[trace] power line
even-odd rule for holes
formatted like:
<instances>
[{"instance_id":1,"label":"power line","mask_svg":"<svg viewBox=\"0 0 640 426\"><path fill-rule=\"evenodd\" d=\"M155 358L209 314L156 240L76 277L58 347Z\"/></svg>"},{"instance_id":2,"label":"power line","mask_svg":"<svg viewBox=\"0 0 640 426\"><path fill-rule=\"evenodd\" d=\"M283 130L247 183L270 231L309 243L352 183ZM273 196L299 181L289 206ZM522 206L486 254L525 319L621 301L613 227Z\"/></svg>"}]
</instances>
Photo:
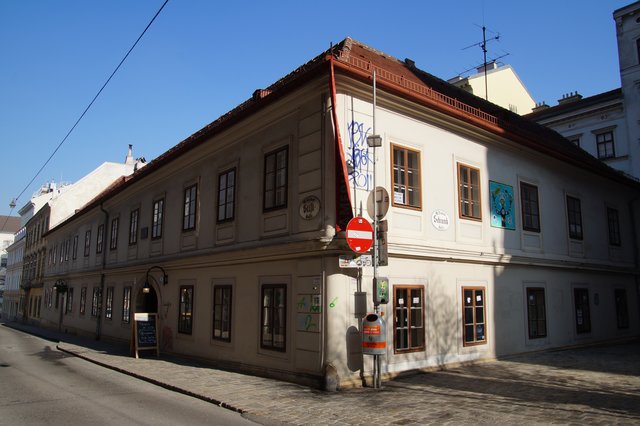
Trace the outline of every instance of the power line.
<instances>
[{"instance_id":1,"label":"power line","mask_svg":"<svg viewBox=\"0 0 640 426\"><path fill-rule=\"evenodd\" d=\"M3 231L14 208L17 201L31 185L51 160L65 142L94 103L130 54L161 12L169 0L165 0L162 5L150 21L134 43L124 56L112 73L85 109L62 140L44 163L18 196L13 199L11 203L13 205L5 221L0 229L0 232Z\"/></svg>"}]
</instances>

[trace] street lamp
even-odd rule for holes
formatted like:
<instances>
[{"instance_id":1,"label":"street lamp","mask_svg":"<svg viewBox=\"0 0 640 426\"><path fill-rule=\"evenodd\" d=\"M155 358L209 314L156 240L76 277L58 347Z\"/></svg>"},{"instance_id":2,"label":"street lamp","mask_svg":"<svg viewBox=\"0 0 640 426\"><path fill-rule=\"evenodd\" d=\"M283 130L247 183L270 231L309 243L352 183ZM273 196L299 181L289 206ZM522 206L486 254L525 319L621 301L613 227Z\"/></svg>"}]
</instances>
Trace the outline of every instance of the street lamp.
<instances>
[{"instance_id":1,"label":"street lamp","mask_svg":"<svg viewBox=\"0 0 640 426\"><path fill-rule=\"evenodd\" d=\"M161 266L154 265L147 270L143 287L142 292L146 294L150 292L151 287L150 286L149 279L153 279L157 284L159 282L149 273L155 268L159 269L162 273L162 277L160 279L160 284L164 285L168 284L168 276L165 271Z\"/></svg>"}]
</instances>

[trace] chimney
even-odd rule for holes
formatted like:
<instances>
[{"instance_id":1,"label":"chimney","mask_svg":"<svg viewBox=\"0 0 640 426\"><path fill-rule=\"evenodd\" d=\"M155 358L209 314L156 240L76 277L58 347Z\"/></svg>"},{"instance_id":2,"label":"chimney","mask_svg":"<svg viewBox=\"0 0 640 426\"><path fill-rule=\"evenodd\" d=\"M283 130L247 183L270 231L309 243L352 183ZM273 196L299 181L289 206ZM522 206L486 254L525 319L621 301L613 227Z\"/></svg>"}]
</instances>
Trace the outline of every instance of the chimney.
<instances>
[{"instance_id":1,"label":"chimney","mask_svg":"<svg viewBox=\"0 0 640 426\"><path fill-rule=\"evenodd\" d=\"M578 101L578 100L582 99L582 95L580 95L577 91L575 92L570 92L566 94L563 95L562 98L558 100L558 104L560 105L572 102Z\"/></svg>"},{"instance_id":2,"label":"chimney","mask_svg":"<svg viewBox=\"0 0 640 426\"><path fill-rule=\"evenodd\" d=\"M132 165L134 164L134 160L132 154L132 144L129 144L128 147L128 151L127 155L125 159L125 164L128 165Z\"/></svg>"},{"instance_id":3,"label":"chimney","mask_svg":"<svg viewBox=\"0 0 640 426\"><path fill-rule=\"evenodd\" d=\"M497 63L494 61L492 61L486 64L486 70L488 71L493 70L498 68ZM477 67L477 72L480 73L484 73L484 71L485 69L484 64Z\"/></svg>"},{"instance_id":4,"label":"chimney","mask_svg":"<svg viewBox=\"0 0 640 426\"><path fill-rule=\"evenodd\" d=\"M536 112L544 109L551 108L543 101L539 103L536 103L536 105L532 110L532 112Z\"/></svg>"}]
</instances>

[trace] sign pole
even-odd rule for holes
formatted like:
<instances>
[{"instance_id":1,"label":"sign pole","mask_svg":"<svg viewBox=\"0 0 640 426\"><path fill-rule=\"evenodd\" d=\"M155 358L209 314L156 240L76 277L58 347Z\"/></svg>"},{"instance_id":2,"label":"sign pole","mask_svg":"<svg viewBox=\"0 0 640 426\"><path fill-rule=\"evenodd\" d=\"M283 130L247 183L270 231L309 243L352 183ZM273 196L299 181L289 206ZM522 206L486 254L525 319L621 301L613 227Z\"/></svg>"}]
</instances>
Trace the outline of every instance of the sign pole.
<instances>
[{"instance_id":1,"label":"sign pole","mask_svg":"<svg viewBox=\"0 0 640 426\"><path fill-rule=\"evenodd\" d=\"M376 169L377 157L376 148L377 144L374 144L373 151L373 178L374 200L374 224L373 229L374 233L373 252L373 279L375 283L377 280L378 254L378 209L376 189ZM374 66L373 71L373 113L372 117L373 125L373 135L377 135L376 130L376 108L377 104L376 83L376 72ZM380 371L380 355L374 355L374 388L379 389L381 386ZM379 304L374 304L374 311L377 315L380 311Z\"/></svg>"}]
</instances>

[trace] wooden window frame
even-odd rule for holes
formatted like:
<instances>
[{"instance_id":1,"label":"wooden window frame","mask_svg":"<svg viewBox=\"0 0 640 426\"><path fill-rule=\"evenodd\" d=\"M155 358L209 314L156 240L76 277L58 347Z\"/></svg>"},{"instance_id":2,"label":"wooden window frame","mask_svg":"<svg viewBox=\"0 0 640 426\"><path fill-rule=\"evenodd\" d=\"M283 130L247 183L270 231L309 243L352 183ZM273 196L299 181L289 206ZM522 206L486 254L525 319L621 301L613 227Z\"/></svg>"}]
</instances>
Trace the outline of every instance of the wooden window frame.
<instances>
[{"instance_id":1,"label":"wooden window frame","mask_svg":"<svg viewBox=\"0 0 640 426\"><path fill-rule=\"evenodd\" d=\"M110 250L115 250L117 249L118 239L119 221L119 217L116 217L112 219L111 224L110 241L110 245L109 246Z\"/></svg>"},{"instance_id":2,"label":"wooden window frame","mask_svg":"<svg viewBox=\"0 0 640 426\"><path fill-rule=\"evenodd\" d=\"M606 131L602 131L595 134L596 140L596 144L597 158L602 160L615 158L615 141L614 134L613 130L608 130Z\"/></svg>"},{"instance_id":3,"label":"wooden window frame","mask_svg":"<svg viewBox=\"0 0 640 426\"><path fill-rule=\"evenodd\" d=\"M581 208L581 200L578 198L570 195L566 195L567 214L568 222L567 221L568 226L569 238L576 240L583 240L583 230Z\"/></svg>"},{"instance_id":4,"label":"wooden window frame","mask_svg":"<svg viewBox=\"0 0 640 426\"><path fill-rule=\"evenodd\" d=\"M458 187L458 198L459 218L476 221L482 221L482 186L480 169L458 162L457 165ZM469 189L469 199L463 198L463 187L464 187L462 178L463 176L463 171L467 178ZM473 190L474 186L472 182L472 173L477 172L477 188L478 198L477 200L473 198ZM467 201L470 209L470 214L464 214L464 206ZM478 206L479 213L476 217L473 213L473 207Z\"/></svg>"},{"instance_id":5,"label":"wooden window frame","mask_svg":"<svg viewBox=\"0 0 640 426\"><path fill-rule=\"evenodd\" d=\"M78 249L79 239L78 235L75 235L73 239L72 248L72 260L76 260L77 259L77 255Z\"/></svg>"},{"instance_id":6,"label":"wooden window frame","mask_svg":"<svg viewBox=\"0 0 640 426\"><path fill-rule=\"evenodd\" d=\"M123 324L129 324L131 319L131 300L132 286L126 286L123 288L122 309L122 315L121 320Z\"/></svg>"},{"instance_id":7,"label":"wooden window frame","mask_svg":"<svg viewBox=\"0 0 640 426\"><path fill-rule=\"evenodd\" d=\"M88 257L90 255L91 235L91 230L87 230L85 233L84 252L84 257Z\"/></svg>"},{"instance_id":8,"label":"wooden window frame","mask_svg":"<svg viewBox=\"0 0 640 426\"><path fill-rule=\"evenodd\" d=\"M110 286L106 288L105 309L105 319L112 320L113 316L113 312L114 290L114 286Z\"/></svg>"},{"instance_id":9,"label":"wooden window frame","mask_svg":"<svg viewBox=\"0 0 640 426\"><path fill-rule=\"evenodd\" d=\"M609 245L618 247L621 246L621 237L620 228L619 213L617 209L611 207L607 207L607 213L608 235Z\"/></svg>"},{"instance_id":10,"label":"wooden window frame","mask_svg":"<svg viewBox=\"0 0 640 426\"><path fill-rule=\"evenodd\" d=\"M129 233L129 237L128 242L130 246L137 244L138 240L138 232L140 211L139 209L135 209L130 212Z\"/></svg>"},{"instance_id":11,"label":"wooden window frame","mask_svg":"<svg viewBox=\"0 0 640 426\"><path fill-rule=\"evenodd\" d=\"M74 292L72 287L69 287L66 293L65 312L65 314L70 314L72 313L73 301L73 294Z\"/></svg>"},{"instance_id":12,"label":"wooden window frame","mask_svg":"<svg viewBox=\"0 0 640 426\"><path fill-rule=\"evenodd\" d=\"M156 240L162 238L163 225L164 217L164 198L160 198L153 201L152 210L152 214L151 239Z\"/></svg>"},{"instance_id":13,"label":"wooden window frame","mask_svg":"<svg viewBox=\"0 0 640 426\"><path fill-rule=\"evenodd\" d=\"M87 287L85 286L81 288L80 297L79 315L84 315L86 312L86 299ZM51 305L51 294L50 296L49 303L49 308Z\"/></svg>"},{"instance_id":14,"label":"wooden window frame","mask_svg":"<svg viewBox=\"0 0 640 426\"><path fill-rule=\"evenodd\" d=\"M289 146L287 145L269 152L264 155L263 184L263 212L286 208L288 204L288 186L289 164ZM268 163L273 156L274 166L274 171L268 171ZM284 174L284 181L282 185L278 185L278 177L282 171ZM285 193L282 201L278 202L278 198L277 194L281 191ZM284 167L278 163L279 158L284 158ZM278 155L284 151L284 157ZM271 186L271 189L267 189Z\"/></svg>"},{"instance_id":15,"label":"wooden window frame","mask_svg":"<svg viewBox=\"0 0 640 426\"><path fill-rule=\"evenodd\" d=\"M103 252L104 246L104 224L102 224L98 226L97 230L96 251L97 254L101 254Z\"/></svg>"},{"instance_id":16,"label":"wooden window frame","mask_svg":"<svg viewBox=\"0 0 640 426\"><path fill-rule=\"evenodd\" d=\"M218 176L217 208L217 222L219 223L233 221L235 217L235 200L236 196L237 174L235 166L222 172ZM233 183L229 185L229 176L233 175ZM228 209L232 209L229 215ZM224 185L223 182L223 177L224 179Z\"/></svg>"},{"instance_id":17,"label":"wooden window frame","mask_svg":"<svg viewBox=\"0 0 640 426\"><path fill-rule=\"evenodd\" d=\"M396 285L393 291L393 333L394 353L397 354L424 351L426 346L425 327L425 314L424 291L424 287L419 285ZM398 348L398 330L406 327L399 327L398 321L399 319L399 309L406 309L407 338L408 348ZM420 304L419 308L414 309L411 293L414 290L420 290ZM406 291L407 293L405 308L398 308L398 291ZM416 329L420 330L421 340L421 344L415 346L412 340L412 331ZM420 310L419 319L421 326L413 326L412 321L414 312L419 309Z\"/></svg>"},{"instance_id":18,"label":"wooden window frame","mask_svg":"<svg viewBox=\"0 0 640 426\"><path fill-rule=\"evenodd\" d=\"M261 300L260 347L264 349L282 352L286 352L287 346L287 284L263 284L261 287ZM274 291L271 300L275 302L275 295L278 290L282 291L283 303L280 307L274 305L265 306L265 293L268 291ZM279 312L282 312L283 324L280 324L276 327L273 318L280 318ZM276 344L276 336L281 336L282 340L281 346ZM271 335L270 341L267 341L267 334ZM275 328L278 328L282 332L276 333ZM265 331L272 331L266 334Z\"/></svg>"},{"instance_id":19,"label":"wooden window frame","mask_svg":"<svg viewBox=\"0 0 640 426\"><path fill-rule=\"evenodd\" d=\"M626 289L614 289L614 298L616 314L616 324L618 329L629 329L629 312Z\"/></svg>"},{"instance_id":20,"label":"wooden window frame","mask_svg":"<svg viewBox=\"0 0 640 426\"><path fill-rule=\"evenodd\" d=\"M521 213L522 217L522 226L524 231L539 233L541 232L540 207L539 194L538 186L524 182L520 182ZM529 225L529 223L533 223L537 219L537 226L533 225ZM532 199L531 194L535 193L535 200Z\"/></svg>"},{"instance_id":21,"label":"wooden window frame","mask_svg":"<svg viewBox=\"0 0 640 426\"><path fill-rule=\"evenodd\" d=\"M98 317L100 313L101 307L101 295L100 288L98 287L93 287L92 301L91 312L91 316L94 317Z\"/></svg>"},{"instance_id":22,"label":"wooden window frame","mask_svg":"<svg viewBox=\"0 0 640 426\"><path fill-rule=\"evenodd\" d=\"M182 232L188 232L196 229L197 219L198 184L195 183L186 187L183 192L183 204L182 227Z\"/></svg>"},{"instance_id":23,"label":"wooden window frame","mask_svg":"<svg viewBox=\"0 0 640 426\"><path fill-rule=\"evenodd\" d=\"M179 301L178 324L178 333L191 335L193 331L193 321L194 299L194 285L181 285L179 288ZM189 294L189 300L187 300L183 297L185 294Z\"/></svg>"},{"instance_id":24,"label":"wooden window frame","mask_svg":"<svg viewBox=\"0 0 640 426\"><path fill-rule=\"evenodd\" d=\"M546 314L546 299L545 288L541 287L526 287L527 307L527 312L528 334L529 339L534 339L547 338L548 330ZM541 329L540 324L544 324L544 332L540 332Z\"/></svg>"},{"instance_id":25,"label":"wooden window frame","mask_svg":"<svg viewBox=\"0 0 640 426\"><path fill-rule=\"evenodd\" d=\"M591 331L591 319L590 310L589 289L584 287L574 287L574 308L576 332L578 334L589 334ZM582 318L583 323L579 324L580 315ZM580 297L583 295L587 297Z\"/></svg>"},{"instance_id":26,"label":"wooden window frame","mask_svg":"<svg viewBox=\"0 0 640 426\"><path fill-rule=\"evenodd\" d=\"M397 145L391 144L392 159L391 166L392 192L393 190L392 206L406 208L418 211L422 211L421 183L422 176L421 169L421 153L420 151ZM415 154L417 163L417 169L409 169L409 154ZM417 194L417 205L408 204L410 190ZM417 174L417 186L412 188L409 184L409 178L411 173ZM398 170L398 174L402 174L404 178L404 186L396 182L396 170ZM398 166L395 162L396 158L396 151L402 154L403 164ZM395 196L396 192L402 193L404 202L396 202ZM396 185L400 189L404 187L404 190L396 190ZM403 170L399 170L402 166Z\"/></svg>"},{"instance_id":27,"label":"wooden window frame","mask_svg":"<svg viewBox=\"0 0 640 426\"><path fill-rule=\"evenodd\" d=\"M487 319L486 288L481 286L465 286L461 288L462 300L462 327L463 347L487 344L488 340L487 335L488 334ZM476 291L482 291L482 301L483 321L481 322L477 321L477 309L481 307L476 306ZM471 306L466 306L465 295L466 291L472 291ZM472 323L466 323L466 309L472 308ZM467 340L467 326L472 325L473 329L473 339L468 341ZM478 325L483 325L483 340L479 340L477 337Z\"/></svg>"},{"instance_id":28,"label":"wooden window frame","mask_svg":"<svg viewBox=\"0 0 640 426\"><path fill-rule=\"evenodd\" d=\"M233 289L231 285L215 285L213 289L213 296L212 329L212 339L227 342L231 342L232 336L232 321L233 299ZM223 303L225 300L224 293L228 291L228 304ZM224 337L223 334L225 330L225 323L227 327L228 337ZM217 331L219 335L215 335ZM219 319L217 317L219 313Z\"/></svg>"}]
</instances>

